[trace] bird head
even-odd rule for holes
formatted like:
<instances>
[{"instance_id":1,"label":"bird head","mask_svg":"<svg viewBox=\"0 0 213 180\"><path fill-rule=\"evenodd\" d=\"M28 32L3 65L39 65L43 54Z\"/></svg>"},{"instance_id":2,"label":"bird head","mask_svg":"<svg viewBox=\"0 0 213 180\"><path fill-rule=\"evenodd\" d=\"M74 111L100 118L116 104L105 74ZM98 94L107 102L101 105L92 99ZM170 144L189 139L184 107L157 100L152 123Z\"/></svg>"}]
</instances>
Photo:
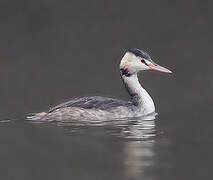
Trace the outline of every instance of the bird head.
<instances>
[{"instance_id":1,"label":"bird head","mask_svg":"<svg viewBox=\"0 0 213 180\"><path fill-rule=\"evenodd\" d=\"M134 48L130 49L129 48L123 57L120 63L120 69L122 74L128 76L129 76L132 74L134 74L140 71L147 70L152 70L169 73L173 73L169 70L159 65L152 61L151 57L145 52L141 50Z\"/></svg>"}]
</instances>

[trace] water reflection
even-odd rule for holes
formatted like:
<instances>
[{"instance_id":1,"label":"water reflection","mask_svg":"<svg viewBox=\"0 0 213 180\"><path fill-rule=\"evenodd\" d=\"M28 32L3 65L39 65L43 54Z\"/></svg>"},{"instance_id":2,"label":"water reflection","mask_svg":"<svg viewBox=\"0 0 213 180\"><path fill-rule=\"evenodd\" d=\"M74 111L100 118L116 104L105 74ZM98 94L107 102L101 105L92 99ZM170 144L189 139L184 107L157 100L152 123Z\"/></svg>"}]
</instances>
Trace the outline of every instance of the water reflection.
<instances>
[{"instance_id":1,"label":"water reflection","mask_svg":"<svg viewBox=\"0 0 213 180\"><path fill-rule=\"evenodd\" d=\"M7 123L11 121L12 120L6 119L2 119L4 120L0 120L0 123Z\"/></svg>"},{"instance_id":2,"label":"water reflection","mask_svg":"<svg viewBox=\"0 0 213 180\"><path fill-rule=\"evenodd\" d=\"M74 138L76 137L81 140L81 138L86 136L87 140L82 142L87 142L91 145L92 143L97 144L106 143L105 147L110 147L111 145L118 146L113 143L115 138L119 145L119 155L116 156L122 156L121 162L123 169L121 172L124 179L138 179L149 177L154 175L147 174L151 168L155 165L155 153L154 149L156 132L155 125L155 114L152 115L138 118L126 119L109 120L103 121L72 120L64 122L47 122L43 124L50 124L58 126L63 128L65 133L66 131L71 135L70 138ZM108 137L110 137L110 141L104 141ZM106 158L112 158L111 154ZM36 123L33 120L32 123ZM37 124L40 121L36 121ZM89 151L88 153L93 153ZM87 141L89 138L89 142Z\"/></svg>"},{"instance_id":3,"label":"water reflection","mask_svg":"<svg viewBox=\"0 0 213 180\"><path fill-rule=\"evenodd\" d=\"M69 128L71 132L78 130L80 130L86 127L95 127L99 126L100 127L104 127L107 132L111 135L122 137L126 139L137 140L151 140L156 136L155 123L155 118L156 114L150 114L149 116L139 117L141 118L121 119L100 121L82 120L75 120L55 122L58 126Z\"/></svg>"},{"instance_id":4,"label":"water reflection","mask_svg":"<svg viewBox=\"0 0 213 180\"><path fill-rule=\"evenodd\" d=\"M119 120L97 121L82 121L74 122L76 121L64 122L57 122L57 125L65 128L69 128L70 133L82 131L86 127L88 128L92 126L93 127L95 126L104 127L105 131L111 136L115 136L120 138L124 140L124 145L122 149L123 159L122 163L124 167L123 176L127 179L141 179L141 177L148 177L155 176L152 174L148 174L149 170L154 166L155 162L155 156L154 147L155 143L154 138L156 136L155 121L155 114L145 117ZM154 179L154 177L151 178Z\"/></svg>"},{"instance_id":5,"label":"water reflection","mask_svg":"<svg viewBox=\"0 0 213 180\"><path fill-rule=\"evenodd\" d=\"M154 141L129 141L125 143L124 150L124 162L125 172L124 176L130 179L134 178L135 179L139 179L142 177L149 177L150 179L150 175L148 174L149 170L150 169L154 166L155 162L155 154L153 149L154 145Z\"/></svg>"},{"instance_id":6,"label":"water reflection","mask_svg":"<svg viewBox=\"0 0 213 180\"><path fill-rule=\"evenodd\" d=\"M134 140L140 140L138 141L145 140L153 140L153 139L156 135L155 123L155 119L156 113L154 113L147 116L125 119L104 120L100 121L101 120L73 120L67 121L69 120L63 121L51 121L48 123L54 124L58 126L63 127L67 129L72 133L72 132L81 131L90 127L103 127L109 134L127 139ZM35 123L47 123L46 121L41 121L37 120L35 121L31 121L27 120L28 122Z\"/></svg>"}]
</instances>

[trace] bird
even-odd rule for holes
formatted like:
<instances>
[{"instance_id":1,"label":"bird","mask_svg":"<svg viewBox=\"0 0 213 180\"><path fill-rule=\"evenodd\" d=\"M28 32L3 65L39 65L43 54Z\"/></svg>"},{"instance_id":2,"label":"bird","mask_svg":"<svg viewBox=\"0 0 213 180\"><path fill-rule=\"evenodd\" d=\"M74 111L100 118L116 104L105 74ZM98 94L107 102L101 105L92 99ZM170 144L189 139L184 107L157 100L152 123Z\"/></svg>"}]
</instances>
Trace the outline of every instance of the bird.
<instances>
[{"instance_id":1,"label":"bird","mask_svg":"<svg viewBox=\"0 0 213 180\"><path fill-rule=\"evenodd\" d=\"M148 53L142 50L135 48L129 48L125 53L120 62L120 75L124 85L127 91L130 96L130 100L128 101L111 98L96 96L90 97L76 98L64 103L58 105L54 107L49 109L47 112L43 112L32 114L26 117L29 120L41 120L56 121L77 119L98 120L110 119L131 118L144 116L155 112L155 106L153 101L151 97L147 91L142 87L139 81L137 76L138 72L146 70L153 70L168 73L172 73L170 70L157 64L153 61Z\"/></svg>"}]
</instances>

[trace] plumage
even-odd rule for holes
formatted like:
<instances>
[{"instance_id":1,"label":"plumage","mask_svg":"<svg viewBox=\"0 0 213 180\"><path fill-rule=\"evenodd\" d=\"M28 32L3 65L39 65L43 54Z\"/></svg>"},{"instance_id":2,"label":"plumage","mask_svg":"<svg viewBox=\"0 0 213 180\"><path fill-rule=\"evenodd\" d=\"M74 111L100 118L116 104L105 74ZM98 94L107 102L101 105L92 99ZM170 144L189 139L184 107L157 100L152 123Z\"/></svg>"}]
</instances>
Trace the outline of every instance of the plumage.
<instances>
[{"instance_id":1,"label":"plumage","mask_svg":"<svg viewBox=\"0 0 213 180\"><path fill-rule=\"evenodd\" d=\"M139 57L144 58L147 60L150 60L151 58L148 53L142 50L135 48L130 48L132 49L128 49L128 51L133 53L134 55Z\"/></svg>"},{"instance_id":2,"label":"plumage","mask_svg":"<svg viewBox=\"0 0 213 180\"><path fill-rule=\"evenodd\" d=\"M125 118L143 116L154 112L155 108L154 103L151 97L148 93L140 84L138 80L137 74L139 71L151 69L163 72L172 73L169 70L158 65L152 61L150 56L145 52L135 48L127 50L120 63L120 71L122 80L128 92L131 97L130 101L119 100L111 98L107 98L98 96L91 97L77 98L67 102L58 105L52 108L48 111L34 114L27 117L30 120L56 120L56 121L76 119L97 119L99 120L104 119L108 119Z\"/></svg>"},{"instance_id":3,"label":"plumage","mask_svg":"<svg viewBox=\"0 0 213 180\"><path fill-rule=\"evenodd\" d=\"M89 97L77 98L72 100L58 105L52 108L47 112L50 113L56 110L57 109L71 107L78 107L86 109L92 109L109 110L119 106L123 106L130 107L132 104L133 103L129 101L119 100L111 98L102 97L98 96L93 96L95 97Z\"/></svg>"}]
</instances>

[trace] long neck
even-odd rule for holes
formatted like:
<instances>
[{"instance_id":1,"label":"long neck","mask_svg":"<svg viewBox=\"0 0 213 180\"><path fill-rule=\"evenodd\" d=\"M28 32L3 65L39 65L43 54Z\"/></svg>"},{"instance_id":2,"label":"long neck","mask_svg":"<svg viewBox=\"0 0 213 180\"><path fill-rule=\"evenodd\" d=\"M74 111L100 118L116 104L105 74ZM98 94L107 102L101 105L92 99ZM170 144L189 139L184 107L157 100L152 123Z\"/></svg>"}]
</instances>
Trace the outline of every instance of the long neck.
<instances>
[{"instance_id":1,"label":"long neck","mask_svg":"<svg viewBox=\"0 0 213 180\"><path fill-rule=\"evenodd\" d=\"M151 113L155 111L155 108L154 103L152 99L148 93L140 84L138 80L137 74L135 73L129 76L122 75L122 78L125 86L132 99L132 104L140 108L143 113L146 114Z\"/></svg>"}]
</instances>

